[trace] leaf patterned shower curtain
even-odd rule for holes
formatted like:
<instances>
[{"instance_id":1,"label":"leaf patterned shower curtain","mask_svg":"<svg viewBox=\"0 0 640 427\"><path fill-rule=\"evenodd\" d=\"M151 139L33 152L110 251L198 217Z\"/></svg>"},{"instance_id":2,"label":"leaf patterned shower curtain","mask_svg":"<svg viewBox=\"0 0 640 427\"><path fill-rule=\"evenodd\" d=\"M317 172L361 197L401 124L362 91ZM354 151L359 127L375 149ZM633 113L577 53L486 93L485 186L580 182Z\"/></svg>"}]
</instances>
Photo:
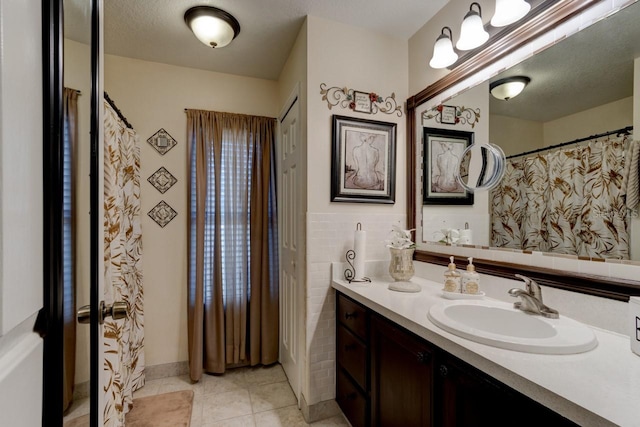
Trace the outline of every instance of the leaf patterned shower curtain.
<instances>
[{"instance_id":1,"label":"leaf patterned shower curtain","mask_svg":"<svg viewBox=\"0 0 640 427\"><path fill-rule=\"evenodd\" d=\"M628 215L625 200L625 188L623 177L626 147L631 137L627 135L611 135L590 140L586 145L558 149L508 161L504 178L491 195L492 216L491 246L576 255L585 257L629 259Z\"/></svg>"},{"instance_id":2,"label":"leaf patterned shower curtain","mask_svg":"<svg viewBox=\"0 0 640 427\"><path fill-rule=\"evenodd\" d=\"M105 393L104 426L124 426L125 415L133 405L133 392L144 385L144 355L142 253L142 239L140 219L140 152L135 131L127 127L109 103L104 101L104 229L105 303L109 305L117 301L126 302L129 316L123 320L104 319L104 359Z\"/></svg>"}]
</instances>

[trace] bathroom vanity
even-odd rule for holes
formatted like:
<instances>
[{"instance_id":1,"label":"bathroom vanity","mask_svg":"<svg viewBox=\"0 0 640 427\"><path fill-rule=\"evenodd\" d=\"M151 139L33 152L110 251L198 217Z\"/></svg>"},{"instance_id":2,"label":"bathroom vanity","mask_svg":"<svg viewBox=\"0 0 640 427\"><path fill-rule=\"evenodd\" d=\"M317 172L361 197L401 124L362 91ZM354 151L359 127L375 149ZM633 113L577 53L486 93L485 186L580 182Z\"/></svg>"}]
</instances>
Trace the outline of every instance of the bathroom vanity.
<instances>
[{"instance_id":1,"label":"bathroom vanity","mask_svg":"<svg viewBox=\"0 0 640 427\"><path fill-rule=\"evenodd\" d=\"M422 292L412 294L389 291L387 279L374 280L371 284L350 284L342 280L333 280L333 286L336 290L336 401L353 426L480 426L533 425L573 426L638 425L640 418L640 359L629 351L629 338L593 328L599 343L595 349L579 354L560 355L534 354L502 349L466 340L437 327L427 318L430 307L443 301L440 283L413 277L412 282L420 284Z\"/></svg>"}]
</instances>

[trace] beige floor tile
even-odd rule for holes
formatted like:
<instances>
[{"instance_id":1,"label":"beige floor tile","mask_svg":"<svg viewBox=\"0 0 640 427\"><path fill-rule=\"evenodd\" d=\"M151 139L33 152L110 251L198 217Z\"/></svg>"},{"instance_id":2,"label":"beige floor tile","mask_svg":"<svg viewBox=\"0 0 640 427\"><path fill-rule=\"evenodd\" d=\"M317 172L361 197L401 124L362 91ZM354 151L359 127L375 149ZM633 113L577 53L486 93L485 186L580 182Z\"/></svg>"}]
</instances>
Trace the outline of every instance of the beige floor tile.
<instances>
[{"instance_id":1,"label":"beige floor tile","mask_svg":"<svg viewBox=\"0 0 640 427\"><path fill-rule=\"evenodd\" d=\"M241 368L239 369L233 369L227 370L223 375L203 375L201 382L203 382L204 388L204 394L219 393L234 391L246 390L249 387L245 377L245 370Z\"/></svg>"},{"instance_id":2,"label":"beige floor tile","mask_svg":"<svg viewBox=\"0 0 640 427\"><path fill-rule=\"evenodd\" d=\"M287 407L278 409L271 411L267 411L254 414L256 427L307 427L308 425L304 420L304 418L301 412L296 405L294 405Z\"/></svg>"},{"instance_id":3,"label":"beige floor tile","mask_svg":"<svg viewBox=\"0 0 640 427\"><path fill-rule=\"evenodd\" d=\"M217 421L248 415L252 413L250 397L248 390L241 390L239 391L205 395L202 401L203 406L202 421L203 425Z\"/></svg>"},{"instance_id":4,"label":"beige floor tile","mask_svg":"<svg viewBox=\"0 0 640 427\"><path fill-rule=\"evenodd\" d=\"M250 386L286 381L287 379L280 364L276 364L265 367L261 366L252 368L248 368L245 372L245 379Z\"/></svg>"},{"instance_id":5,"label":"beige floor tile","mask_svg":"<svg viewBox=\"0 0 640 427\"><path fill-rule=\"evenodd\" d=\"M204 394L204 387L202 381L196 382L198 383L193 383L188 375L182 375L184 376L171 377L165 378L161 380L160 379L161 383L158 389L158 394L166 393L185 390L190 390L194 391L195 396L199 395Z\"/></svg>"},{"instance_id":6,"label":"beige floor tile","mask_svg":"<svg viewBox=\"0 0 640 427\"><path fill-rule=\"evenodd\" d=\"M347 421L342 415L338 415L327 419L315 422L310 424L310 426L317 427L348 427L351 425Z\"/></svg>"},{"instance_id":7,"label":"beige floor tile","mask_svg":"<svg viewBox=\"0 0 640 427\"><path fill-rule=\"evenodd\" d=\"M206 397L201 395L195 396L194 394L194 398L192 406L191 422L190 427L200 427L202 423L202 418L204 402L206 399Z\"/></svg>"},{"instance_id":8,"label":"beige floor tile","mask_svg":"<svg viewBox=\"0 0 640 427\"><path fill-rule=\"evenodd\" d=\"M296 404L298 403L287 381L275 383L259 385L250 388L251 401L254 414L255 413L281 408Z\"/></svg>"},{"instance_id":9,"label":"beige floor tile","mask_svg":"<svg viewBox=\"0 0 640 427\"><path fill-rule=\"evenodd\" d=\"M160 386L161 386L163 379L156 379L158 380L146 381L144 386L134 392L133 397L134 399L137 398L155 395L158 394Z\"/></svg>"},{"instance_id":10,"label":"beige floor tile","mask_svg":"<svg viewBox=\"0 0 640 427\"><path fill-rule=\"evenodd\" d=\"M255 427L255 424L253 415L245 415L247 416L238 417L225 420L219 421L212 423L202 424L201 427Z\"/></svg>"}]
</instances>

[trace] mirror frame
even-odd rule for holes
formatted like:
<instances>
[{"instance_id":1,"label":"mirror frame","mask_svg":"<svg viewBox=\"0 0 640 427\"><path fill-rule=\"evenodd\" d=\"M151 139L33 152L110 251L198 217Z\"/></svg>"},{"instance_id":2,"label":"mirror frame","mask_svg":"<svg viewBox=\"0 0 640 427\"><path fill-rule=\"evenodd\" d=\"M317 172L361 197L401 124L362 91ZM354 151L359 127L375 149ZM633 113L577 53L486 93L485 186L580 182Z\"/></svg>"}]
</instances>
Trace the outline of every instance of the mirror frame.
<instances>
[{"instance_id":1,"label":"mirror frame","mask_svg":"<svg viewBox=\"0 0 640 427\"><path fill-rule=\"evenodd\" d=\"M415 109L435 96L516 50L535 38L548 32L572 17L597 4L601 0L577 0L568 2L546 2L540 7L531 11L527 22L501 33L489 40L488 45L471 60L462 63L442 78L407 100L407 120L406 125L407 149L407 229L415 229L417 221L417 187L416 174L418 158ZM495 276L512 279L516 273L524 274L536 280L538 283L556 288L622 301L628 301L629 297L640 295L640 281L561 271L553 269L474 258L474 263L478 272ZM446 266L449 262L449 256L443 253L420 250L414 252L414 260ZM456 257L456 262L462 265L466 262L466 257Z\"/></svg>"}]
</instances>

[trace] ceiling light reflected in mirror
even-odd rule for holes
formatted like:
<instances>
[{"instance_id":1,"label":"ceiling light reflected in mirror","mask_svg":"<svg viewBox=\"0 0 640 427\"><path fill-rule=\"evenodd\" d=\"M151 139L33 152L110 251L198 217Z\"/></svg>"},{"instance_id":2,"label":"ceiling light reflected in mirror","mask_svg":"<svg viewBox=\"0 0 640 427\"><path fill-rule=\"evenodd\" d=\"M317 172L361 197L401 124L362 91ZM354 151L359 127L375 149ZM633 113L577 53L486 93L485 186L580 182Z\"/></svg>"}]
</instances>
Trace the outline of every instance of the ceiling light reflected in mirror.
<instances>
[{"instance_id":1,"label":"ceiling light reflected in mirror","mask_svg":"<svg viewBox=\"0 0 640 427\"><path fill-rule=\"evenodd\" d=\"M494 98L506 101L520 94L532 79L525 76L515 76L498 80L490 84L490 92Z\"/></svg>"}]
</instances>

